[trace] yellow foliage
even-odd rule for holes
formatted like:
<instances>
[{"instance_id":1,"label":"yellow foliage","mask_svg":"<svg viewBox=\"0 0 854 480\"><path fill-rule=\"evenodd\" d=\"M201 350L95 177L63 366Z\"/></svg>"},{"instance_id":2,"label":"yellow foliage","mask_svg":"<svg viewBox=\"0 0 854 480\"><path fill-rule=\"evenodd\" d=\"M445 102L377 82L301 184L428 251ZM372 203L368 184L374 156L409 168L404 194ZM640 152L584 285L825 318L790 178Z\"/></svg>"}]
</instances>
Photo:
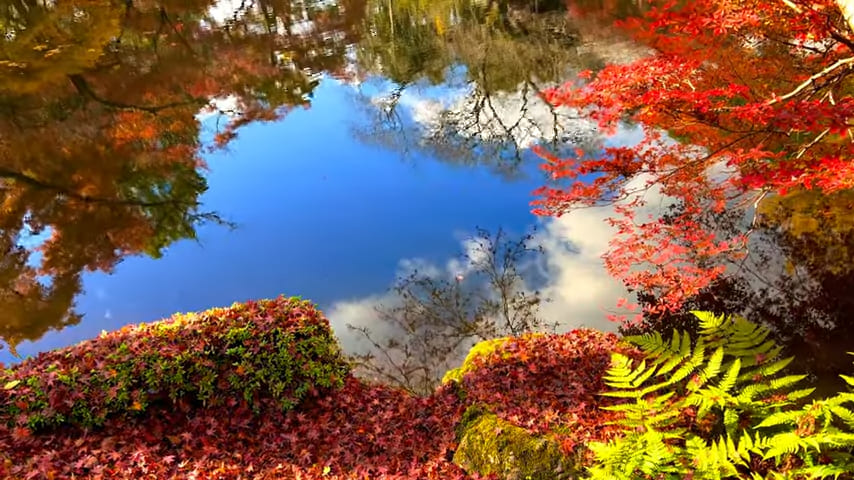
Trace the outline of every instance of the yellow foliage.
<instances>
[{"instance_id":1,"label":"yellow foliage","mask_svg":"<svg viewBox=\"0 0 854 480\"><path fill-rule=\"evenodd\" d=\"M853 267L854 251L851 247L850 240L854 234L854 190L845 190L829 195L813 190L797 190L783 196L775 196L768 198L761 203L757 211L765 227L779 229L785 236L785 241L793 243L802 258L790 259L793 269L796 264L805 264L812 269L818 268L837 275L845 274Z\"/></svg>"},{"instance_id":2,"label":"yellow foliage","mask_svg":"<svg viewBox=\"0 0 854 480\"><path fill-rule=\"evenodd\" d=\"M17 19L12 40L0 43L0 77L4 78L0 86L0 92L20 95L35 93L49 86L67 81L67 76L80 73L96 64L106 45L119 36L122 14L117 3L109 0L89 0L76 2L61 2L51 7L33 6L22 19Z\"/></svg>"},{"instance_id":3,"label":"yellow foliage","mask_svg":"<svg viewBox=\"0 0 854 480\"><path fill-rule=\"evenodd\" d=\"M505 337L496 339L482 341L474 345L467 355L463 363L460 367L450 370L443 376L442 383L445 384L452 382L460 382L465 375L474 368L474 363L475 359L489 355L495 351L500 349L503 345L513 337Z\"/></svg>"}]
</instances>

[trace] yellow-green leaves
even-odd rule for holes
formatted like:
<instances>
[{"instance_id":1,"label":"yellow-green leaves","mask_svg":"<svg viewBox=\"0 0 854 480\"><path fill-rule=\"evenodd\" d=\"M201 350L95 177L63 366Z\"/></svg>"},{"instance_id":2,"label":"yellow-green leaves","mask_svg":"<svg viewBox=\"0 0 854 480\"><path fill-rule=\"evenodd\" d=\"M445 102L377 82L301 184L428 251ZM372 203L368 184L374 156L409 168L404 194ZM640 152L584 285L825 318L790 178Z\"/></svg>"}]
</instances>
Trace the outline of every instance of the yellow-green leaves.
<instances>
[{"instance_id":1,"label":"yellow-green leaves","mask_svg":"<svg viewBox=\"0 0 854 480\"><path fill-rule=\"evenodd\" d=\"M781 349L769 338L769 330L739 317L730 318L695 311L701 325L701 334L694 342L687 333L675 332L668 340L658 333L625 338L641 349L646 356L638 363L625 355L613 354L611 366L603 380L612 389L601 395L629 400L623 403L602 407L619 415L613 424L622 428L624 436L610 443L590 445L598 462L589 470L594 479L624 480L690 477L699 480L782 478L793 479L802 474L819 478L834 477L840 472L854 471L854 459L849 455L821 456L829 452L847 452L854 444L854 434L839 428L843 425L854 431L854 414L847 403L854 403L854 393L845 393L798 408L801 400L813 392L812 388L793 390L794 386L805 379L806 375L780 375L793 359L777 357ZM819 463L820 459L833 458L833 464ZM854 377L843 377L849 385L854 385ZM760 466L755 458L765 459Z\"/></svg>"}]
</instances>

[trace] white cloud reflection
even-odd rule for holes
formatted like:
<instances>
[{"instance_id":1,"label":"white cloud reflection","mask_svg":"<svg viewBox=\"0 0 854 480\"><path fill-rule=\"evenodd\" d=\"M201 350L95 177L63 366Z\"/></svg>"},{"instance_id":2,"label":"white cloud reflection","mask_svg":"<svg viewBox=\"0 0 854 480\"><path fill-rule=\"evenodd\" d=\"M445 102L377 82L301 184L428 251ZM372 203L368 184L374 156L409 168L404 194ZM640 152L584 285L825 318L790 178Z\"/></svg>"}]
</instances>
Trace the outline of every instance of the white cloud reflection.
<instances>
[{"instance_id":1,"label":"white cloud reflection","mask_svg":"<svg viewBox=\"0 0 854 480\"><path fill-rule=\"evenodd\" d=\"M534 237L534 243L544 248L539 264L533 267L539 270L536 277L545 276L545 284L533 285L530 279L526 279L526 290L538 289L550 301L542 304L539 312L545 323L557 323L561 332L579 327L588 327L611 331L616 330L617 324L607 319L608 314L613 312L618 299L629 295L625 287L606 272L602 258L615 231L604 219L613 214L613 208L603 207L575 211L556 219L546 219ZM347 324L369 328L377 338L386 338L392 333L385 324L379 323L376 306L394 307L400 302L392 291L364 297L336 302L327 308L327 316L347 353L363 352L366 347L358 335L347 328ZM399 265L399 273L410 272L414 269L434 279L452 279L458 275L467 275L472 266L457 258L451 258L443 264L417 259L403 259ZM472 240L462 240L460 250L474 256L481 255Z\"/></svg>"}]
</instances>

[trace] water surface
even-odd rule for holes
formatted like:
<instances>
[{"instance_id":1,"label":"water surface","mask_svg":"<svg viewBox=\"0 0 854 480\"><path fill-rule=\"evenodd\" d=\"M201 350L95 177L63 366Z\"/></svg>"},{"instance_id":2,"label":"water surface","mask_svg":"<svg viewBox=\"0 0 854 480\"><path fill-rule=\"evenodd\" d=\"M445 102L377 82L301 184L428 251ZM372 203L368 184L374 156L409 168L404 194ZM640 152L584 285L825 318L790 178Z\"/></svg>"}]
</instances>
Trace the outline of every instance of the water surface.
<instances>
[{"instance_id":1,"label":"water surface","mask_svg":"<svg viewBox=\"0 0 854 480\"><path fill-rule=\"evenodd\" d=\"M620 297L635 297L605 273L601 258L614 234L604 220L613 212L607 208L581 210L556 220L535 218L530 212L533 190L551 181L541 173L535 145L557 153L580 149L594 153L607 146L638 141L642 127L628 125L606 138L583 113L546 105L538 95L542 89L575 79L578 72L648 54L596 15L581 16L558 1L399 0L129 1L98 0L55 2L20 0L0 6L0 250L0 334L0 362L70 344L120 326L249 299L287 294L308 297L325 309L346 349L357 348L347 324L377 327L377 305L400 305L399 293L390 288L412 271L479 295L471 260L479 227L517 239L537 228L532 240L543 252L521 266L514 289L550 299L537 307L543 323L615 329L605 318ZM724 282L694 299L689 307L750 314L751 318L789 325L811 359L823 358L813 347L835 339L842 352L850 338L843 328L853 297L851 191L825 199L799 192L764 202L749 261L734 266ZM617 15L631 14L641 2L617 2ZM614 6L614 2L571 2L588 10ZM657 214L667 213L669 199L652 197ZM753 213L733 206L733 225ZM715 218L713 228L730 228L726 218Z\"/></svg>"},{"instance_id":2,"label":"water surface","mask_svg":"<svg viewBox=\"0 0 854 480\"><path fill-rule=\"evenodd\" d=\"M454 259L478 226L522 235L541 222L530 214L531 191L545 183L531 146L600 148L603 144L593 124L574 112L552 108L539 100L538 91L603 62L583 39L561 4L482 4L478 2L437 2L429 7L389 2L65 2L55 5L23 0L0 11L5 38L0 51L0 160L3 189L2 233L5 256L0 277L0 336L23 356L72 343L119 326L248 299L286 294L308 297L326 309L339 332L345 323L371 323L372 304L390 300L387 291L397 275L416 264L440 276L459 275L462 268ZM551 241L553 255L540 262L559 274L557 259L581 248L546 231L541 239ZM592 309L621 290L599 272L584 283L603 282L581 309ZM592 245L584 258L596 258L602 245ZM14 361L7 348L0 360Z\"/></svg>"}]
</instances>

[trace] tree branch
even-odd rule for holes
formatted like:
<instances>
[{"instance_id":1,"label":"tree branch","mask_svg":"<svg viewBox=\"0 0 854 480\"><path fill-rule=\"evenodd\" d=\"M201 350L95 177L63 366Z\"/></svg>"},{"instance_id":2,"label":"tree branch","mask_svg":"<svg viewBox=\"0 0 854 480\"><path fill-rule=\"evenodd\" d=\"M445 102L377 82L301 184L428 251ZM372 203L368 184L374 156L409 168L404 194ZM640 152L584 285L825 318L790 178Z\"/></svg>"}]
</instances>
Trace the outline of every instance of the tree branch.
<instances>
[{"instance_id":1,"label":"tree branch","mask_svg":"<svg viewBox=\"0 0 854 480\"><path fill-rule=\"evenodd\" d=\"M779 97L776 96L766 104L772 105L789 99L797 95L816 81L834 70L840 67L854 63L854 57L847 57L849 58L842 59L829 66L821 71L813 75L795 88L795 89L784 95Z\"/></svg>"},{"instance_id":2,"label":"tree branch","mask_svg":"<svg viewBox=\"0 0 854 480\"><path fill-rule=\"evenodd\" d=\"M99 103L109 107L121 110L141 111L152 114L156 114L161 111L182 106L193 105L197 105L201 106L207 104L207 100L195 98L191 98L185 101L175 102L154 106L142 106L113 101L101 97L93 91L86 80L79 74L68 75L69 79L79 93L84 96Z\"/></svg>"}]
</instances>

